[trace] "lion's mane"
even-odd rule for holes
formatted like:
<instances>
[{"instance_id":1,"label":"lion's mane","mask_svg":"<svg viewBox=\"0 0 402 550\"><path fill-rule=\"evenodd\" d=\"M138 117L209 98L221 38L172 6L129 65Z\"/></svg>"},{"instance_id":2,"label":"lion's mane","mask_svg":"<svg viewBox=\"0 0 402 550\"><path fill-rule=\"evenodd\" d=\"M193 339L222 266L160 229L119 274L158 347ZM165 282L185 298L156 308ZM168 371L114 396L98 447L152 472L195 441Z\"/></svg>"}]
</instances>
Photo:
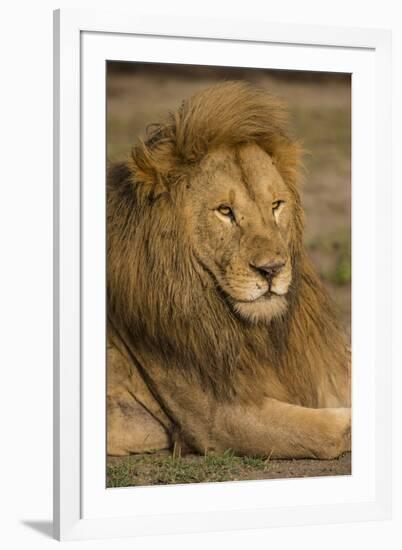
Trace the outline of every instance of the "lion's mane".
<instances>
[{"instance_id":1,"label":"lion's mane","mask_svg":"<svg viewBox=\"0 0 402 550\"><path fill-rule=\"evenodd\" d=\"M138 143L127 162L111 166L108 175L107 204L107 237L108 319L111 326L129 336L132 349L141 348L159 359L168 368L192 379L220 399L258 400L262 386L259 381L265 376L264 365L270 362L292 395L307 406L317 406L321 378L330 371L336 375L347 368L348 354L328 296L310 264L302 246L303 214L298 189L301 147L289 134L287 113L283 105L265 92L240 82L226 82L203 91L187 101L163 123L150 127L146 140ZM269 325L260 324L252 325L236 317L228 307L218 289L211 285L211 275L200 268L190 244L184 239L183 222L170 197L171 193L198 193L191 183L191 177L208 151L220 146L234 146L254 141L272 156L280 173L294 197L296 207L292 227L291 254L294 274L287 313L281 318L272 320Z\"/></svg>"}]
</instances>

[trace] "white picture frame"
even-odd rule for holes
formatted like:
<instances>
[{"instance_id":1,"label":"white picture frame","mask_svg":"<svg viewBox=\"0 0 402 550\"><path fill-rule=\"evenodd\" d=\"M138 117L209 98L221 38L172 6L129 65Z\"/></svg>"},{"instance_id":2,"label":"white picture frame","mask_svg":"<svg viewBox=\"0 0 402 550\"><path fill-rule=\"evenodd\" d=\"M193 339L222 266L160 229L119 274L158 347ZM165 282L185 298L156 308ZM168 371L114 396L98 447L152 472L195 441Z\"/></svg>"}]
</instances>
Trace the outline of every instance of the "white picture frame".
<instances>
[{"instance_id":1,"label":"white picture frame","mask_svg":"<svg viewBox=\"0 0 402 550\"><path fill-rule=\"evenodd\" d=\"M387 31L274 24L259 20L248 26L235 19L149 17L96 11L59 10L54 13L54 239L55 243L54 374L54 536L60 540L253 528L384 519L391 515L391 248L391 220L388 211L377 208L384 194L391 196L391 34ZM105 489L105 219L105 61L109 59L351 72L352 76L353 284L353 469L351 477L216 483L181 486ZM367 295L372 296L372 308L367 311Z\"/></svg>"}]
</instances>

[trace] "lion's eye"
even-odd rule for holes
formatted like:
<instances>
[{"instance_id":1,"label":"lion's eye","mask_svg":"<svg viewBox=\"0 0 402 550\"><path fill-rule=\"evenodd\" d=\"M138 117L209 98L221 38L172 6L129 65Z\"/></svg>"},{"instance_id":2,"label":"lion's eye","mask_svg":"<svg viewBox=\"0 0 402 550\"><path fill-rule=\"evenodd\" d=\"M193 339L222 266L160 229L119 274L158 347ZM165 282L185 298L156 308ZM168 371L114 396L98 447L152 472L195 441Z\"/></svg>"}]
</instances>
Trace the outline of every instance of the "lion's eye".
<instances>
[{"instance_id":1,"label":"lion's eye","mask_svg":"<svg viewBox=\"0 0 402 550\"><path fill-rule=\"evenodd\" d=\"M279 200L272 202L272 210L274 211L278 209L279 207L284 201L280 200Z\"/></svg>"},{"instance_id":2,"label":"lion's eye","mask_svg":"<svg viewBox=\"0 0 402 550\"><path fill-rule=\"evenodd\" d=\"M234 215L232 209L229 207L225 205L221 205L218 207L218 211L223 215L232 218L230 219L234 219Z\"/></svg>"}]
</instances>

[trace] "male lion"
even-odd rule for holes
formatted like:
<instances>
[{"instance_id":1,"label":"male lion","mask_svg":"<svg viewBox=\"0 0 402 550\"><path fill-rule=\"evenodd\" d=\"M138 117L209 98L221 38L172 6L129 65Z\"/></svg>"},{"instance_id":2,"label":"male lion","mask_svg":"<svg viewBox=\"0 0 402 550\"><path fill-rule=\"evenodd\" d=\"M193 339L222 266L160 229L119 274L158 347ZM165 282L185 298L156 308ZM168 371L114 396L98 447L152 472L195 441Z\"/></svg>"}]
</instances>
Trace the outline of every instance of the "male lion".
<instances>
[{"instance_id":1,"label":"male lion","mask_svg":"<svg viewBox=\"0 0 402 550\"><path fill-rule=\"evenodd\" d=\"M286 111L280 102L242 82L227 82L211 87L187 100L165 123L153 127L146 141L138 143L127 162L110 167L108 178L107 203L108 355L108 453L115 456L178 447L200 453L231 450L238 455L331 459L350 449L351 427L350 394L350 355L328 297L302 246L303 215L297 184L301 148L288 136Z\"/></svg>"}]
</instances>

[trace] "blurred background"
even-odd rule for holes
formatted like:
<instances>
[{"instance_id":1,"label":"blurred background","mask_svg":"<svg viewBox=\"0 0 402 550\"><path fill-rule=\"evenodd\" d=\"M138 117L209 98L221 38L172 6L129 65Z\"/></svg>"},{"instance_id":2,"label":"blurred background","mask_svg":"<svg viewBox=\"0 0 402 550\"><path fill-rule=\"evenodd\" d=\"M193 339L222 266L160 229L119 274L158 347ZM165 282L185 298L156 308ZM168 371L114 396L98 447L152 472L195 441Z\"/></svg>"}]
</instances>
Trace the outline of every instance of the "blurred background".
<instances>
[{"instance_id":1,"label":"blurred background","mask_svg":"<svg viewBox=\"0 0 402 550\"><path fill-rule=\"evenodd\" d=\"M139 136L144 136L147 125L165 118L167 111L176 109L182 101L203 88L227 79L246 80L284 99L289 107L294 135L301 140L306 151L304 159L305 175L301 193L306 216L305 242L314 263L334 301L347 334L350 339L351 305L351 80L349 74L317 73L294 71L142 63L108 62L107 69L107 153L109 162L124 160Z\"/></svg>"}]
</instances>

